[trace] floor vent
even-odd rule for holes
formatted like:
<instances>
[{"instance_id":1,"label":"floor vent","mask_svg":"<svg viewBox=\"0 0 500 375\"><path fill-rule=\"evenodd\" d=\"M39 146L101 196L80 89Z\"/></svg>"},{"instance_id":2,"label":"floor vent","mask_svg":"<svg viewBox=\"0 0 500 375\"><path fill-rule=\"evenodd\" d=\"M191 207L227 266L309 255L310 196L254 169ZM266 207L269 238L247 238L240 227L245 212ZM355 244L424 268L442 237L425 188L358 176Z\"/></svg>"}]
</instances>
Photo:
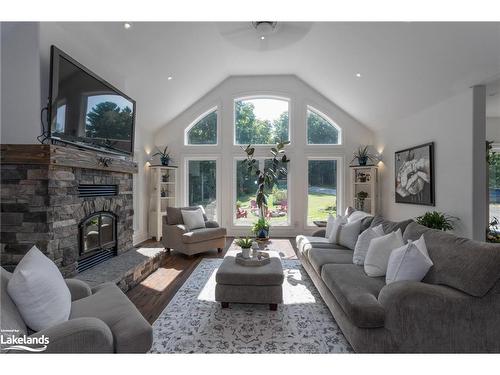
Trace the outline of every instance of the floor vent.
<instances>
[{"instance_id":1,"label":"floor vent","mask_svg":"<svg viewBox=\"0 0 500 375\"><path fill-rule=\"evenodd\" d=\"M114 196L118 195L118 185L104 185L84 184L80 184L78 188L79 197L91 197L110 196Z\"/></svg>"},{"instance_id":2,"label":"floor vent","mask_svg":"<svg viewBox=\"0 0 500 375\"><path fill-rule=\"evenodd\" d=\"M117 255L115 249L103 249L90 256L79 260L77 268L78 273L84 272L86 270L91 268L100 263Z\"/></svg>"}]
</instances>

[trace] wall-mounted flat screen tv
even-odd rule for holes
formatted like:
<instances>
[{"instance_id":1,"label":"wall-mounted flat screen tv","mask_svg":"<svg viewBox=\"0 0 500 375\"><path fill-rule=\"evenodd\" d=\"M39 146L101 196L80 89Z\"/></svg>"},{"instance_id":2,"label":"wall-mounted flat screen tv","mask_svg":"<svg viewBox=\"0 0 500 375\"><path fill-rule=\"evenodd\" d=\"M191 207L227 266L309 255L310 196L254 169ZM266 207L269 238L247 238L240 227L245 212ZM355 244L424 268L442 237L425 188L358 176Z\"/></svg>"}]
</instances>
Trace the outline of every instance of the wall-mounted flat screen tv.
<instances>
[{"instance_id":1,"label":"wall-mounted flat screen tv","mask_svg":"<svg viewBox=\"0 0 500 375\"><path fill-rule=\"evenodd\" d=\"M134 129L135 125L135 101L54 46L51 46L51 58L49 108L50 135L51 139L76 145L121 154L133 154Z\"/></svg>"}]
</instances>

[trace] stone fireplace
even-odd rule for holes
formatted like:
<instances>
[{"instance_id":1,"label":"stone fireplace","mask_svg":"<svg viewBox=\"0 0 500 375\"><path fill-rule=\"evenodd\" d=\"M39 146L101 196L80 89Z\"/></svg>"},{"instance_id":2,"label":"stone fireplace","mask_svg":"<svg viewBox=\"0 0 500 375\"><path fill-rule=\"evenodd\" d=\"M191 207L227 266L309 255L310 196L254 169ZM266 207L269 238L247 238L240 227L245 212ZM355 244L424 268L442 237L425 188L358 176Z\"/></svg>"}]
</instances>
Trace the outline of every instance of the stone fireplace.
<instances>
[{"instance_id":1,"label":"stone fireplace","mask_svg":"<svg viewBox=\"0 0 500 375\"><path fill-rule=\"evenodd\" d=\"M1 265L7 269L13 269L29 249L34 245L55 262L65 277L71 277L105 260L130 250L133 246L133 202L132 177L137 171L137 165L129 158L92 151L52 145L2 145L1 154Z\"/></svg>"}]
</instances>

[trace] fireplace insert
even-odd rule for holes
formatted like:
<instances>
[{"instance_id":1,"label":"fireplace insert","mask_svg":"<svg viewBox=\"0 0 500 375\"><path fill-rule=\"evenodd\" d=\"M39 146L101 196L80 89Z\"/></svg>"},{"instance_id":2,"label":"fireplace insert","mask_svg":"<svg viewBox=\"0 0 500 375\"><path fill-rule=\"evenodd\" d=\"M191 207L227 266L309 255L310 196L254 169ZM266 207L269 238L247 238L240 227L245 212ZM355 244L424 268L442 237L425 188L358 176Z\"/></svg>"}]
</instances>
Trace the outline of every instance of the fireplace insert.
<instances>
[{"instance_id":1,"label":"fireplace insert","mask_svg":"<svg viewBox=\"0 0 500 375\"><path fill-rule=\"evenodd\" d=\"M78 272L82 272L114 256L117 254L116 215L110 212L97 212L83 219L79 226L80 231L79 242L79 251Z\"/></svg>"}]
</instances>

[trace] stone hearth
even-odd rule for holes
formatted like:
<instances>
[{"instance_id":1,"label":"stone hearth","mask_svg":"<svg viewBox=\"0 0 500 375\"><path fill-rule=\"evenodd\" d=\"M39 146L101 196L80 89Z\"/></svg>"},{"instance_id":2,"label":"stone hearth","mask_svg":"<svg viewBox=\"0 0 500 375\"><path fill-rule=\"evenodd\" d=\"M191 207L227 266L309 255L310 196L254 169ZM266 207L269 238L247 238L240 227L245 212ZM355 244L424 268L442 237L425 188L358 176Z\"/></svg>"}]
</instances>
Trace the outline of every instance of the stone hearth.
<instances>
[{"instance_id":1,"label":"stone hearth","mask_svg":"<svg viewBox=\"0 0 500 375\"><path fill-rule=\"evenodd\" d=\"M1 263L4 268L13 269L29 249L34 245L55 262L65 277L76 276L79 254L79 224L85 218L94 213L105 211L114 213L117 217L117 251L118 255L130 250L133 246L133 208L132 171L116 166L111 168L99 162L101 153L42 145L38 147L49 147L47 163L25 159L14 162L6 156L5 146L2 146L1 185ZM78 190L79 184L115 185L119 188L116 196L80 197ZM79 166L78 159L68 162L59 162L53 158L57 151L58 158L65 152L84 154L85 166ZM87 161L95 159L95 167ZM120 170L106 170L106 168ZM123 158L117 157L122 162Z\"/></svg>"}]
</instances>

